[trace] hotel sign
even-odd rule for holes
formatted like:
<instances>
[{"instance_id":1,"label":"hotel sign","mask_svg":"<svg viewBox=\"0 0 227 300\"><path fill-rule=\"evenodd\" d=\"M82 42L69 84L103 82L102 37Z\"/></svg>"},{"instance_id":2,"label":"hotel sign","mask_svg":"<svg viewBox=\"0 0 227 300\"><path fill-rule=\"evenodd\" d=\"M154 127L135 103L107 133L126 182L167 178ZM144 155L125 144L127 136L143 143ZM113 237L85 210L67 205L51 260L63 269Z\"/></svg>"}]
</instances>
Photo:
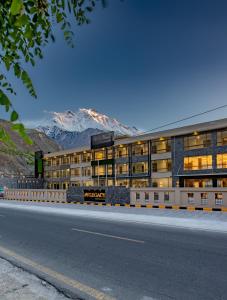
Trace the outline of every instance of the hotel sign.
<instances>
[{"instance_id":1,"label":"hotel sign","mask_svg":"<svg viewBox=\"0 0 227 300\"><path fill-rule=\"evenodd\" d=\"M105 190L84 190L84 201L102 202L104 202L106 198L106 195Z\"/></svg>"},{"instance_id":2,"label":"hotel sign","mask_svg":"<svg viewBox=\"0 0 227 300\"><path fill-rule=\"evenodd\" d=\"M105 147L109 147L113 145L114 143L114 132L105 132L107 133L103 133L91 136L91 149L96 149Z\"/></svg>"}]
</instances>

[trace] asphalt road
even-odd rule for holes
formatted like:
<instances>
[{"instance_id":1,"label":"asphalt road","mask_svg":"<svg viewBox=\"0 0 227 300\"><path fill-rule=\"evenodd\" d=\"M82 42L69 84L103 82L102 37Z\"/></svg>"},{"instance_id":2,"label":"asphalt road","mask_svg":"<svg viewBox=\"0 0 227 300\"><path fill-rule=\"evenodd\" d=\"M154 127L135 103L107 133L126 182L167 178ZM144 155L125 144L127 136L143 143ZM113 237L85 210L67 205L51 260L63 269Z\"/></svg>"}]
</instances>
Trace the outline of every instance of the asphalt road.
<instances>
[{"instance_id":1,"label":"asphalt road","mask_svg":"<svg viewBox=\"0 0 227 300\"><path fill-rule=\"evenodd\" d=\"M206 299L227 299L227 234L165 227L117 222L62 215L45 214L20 210L0 208L0 247L6 248L47 268L102 292L116 299L129 300L174 299L186 300ZM35 270L30 267L31 271L46 279L61 289L83 299L91 299L87 295L73 288ZM4 256L0 250L0 256Z\"/></svg>"}]
</instances>

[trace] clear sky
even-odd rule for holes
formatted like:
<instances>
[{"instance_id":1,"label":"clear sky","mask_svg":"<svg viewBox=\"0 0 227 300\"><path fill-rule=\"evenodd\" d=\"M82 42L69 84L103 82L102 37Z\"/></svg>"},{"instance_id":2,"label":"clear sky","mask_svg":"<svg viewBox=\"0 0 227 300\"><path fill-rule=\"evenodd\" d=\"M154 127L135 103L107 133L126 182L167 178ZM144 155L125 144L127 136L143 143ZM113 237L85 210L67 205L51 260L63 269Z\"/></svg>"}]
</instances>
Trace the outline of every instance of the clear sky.
<instances>
[{"instance_id":1,"label":"clear sky","mask_svg":"<svg viewBox=\"0 0 227 300\"><path fill-rule=\"evenodd\" d=\"M19 94L15 99L15 106L20 113L23 120L32 120L41 118L44 111L54 111L75 110L79 108L92 108L118 119L124 123L146 130L216 106L227 104L227 0L126 0L122 2L118 0L109 0L109 6L105 9L98 8L91 16L92 23L84 27L74 27L76 48L72 49L68 48L62 38L61 34L57 33L56 43L46 48L44 60L38 61L36 68L28 68L38 93L38 100L33 100L22 86L16 80L14 85ZM195 122L210 120L227 116L227 109L222 110L193 120Z\"/></svg>"}]
</instances>

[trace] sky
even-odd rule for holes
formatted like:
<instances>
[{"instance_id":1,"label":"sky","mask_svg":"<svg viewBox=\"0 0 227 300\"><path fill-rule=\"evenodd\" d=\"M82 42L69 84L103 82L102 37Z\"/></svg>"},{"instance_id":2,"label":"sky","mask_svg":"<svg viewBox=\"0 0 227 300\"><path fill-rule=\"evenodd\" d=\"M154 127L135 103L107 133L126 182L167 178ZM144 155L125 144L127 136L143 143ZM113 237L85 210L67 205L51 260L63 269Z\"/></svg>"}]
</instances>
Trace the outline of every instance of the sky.
<instances>
[{"instance_id":1,"label":"sky","mask_svg":"<svg viewBox=\"0 0 227 300\"><path fill-rule=\"evenodd\" d=\"M64 41L61 32L56 31L56 42L45 48L43 60L39 60L35 68L27 67L32 78L38 94L38 100L32 99L22 85L12 77L13 84L18 94L14 101L14 105L20 114L23 121L40 120L43 116L45 111L61 111L70 110L74 111L80 108L93 108L100 112L116 118L126 124L144 130L149 130L153 128L227 103L227 1L221 0L123 0L109 0L109 6L104 9L100 6L90 15L91 23L83 27L78 27L74 23L73 28L75 35L75 49L69 48ZM210 120L227 117L227 108L193 119L190 123Z\"/></svg>"}]
</instances>

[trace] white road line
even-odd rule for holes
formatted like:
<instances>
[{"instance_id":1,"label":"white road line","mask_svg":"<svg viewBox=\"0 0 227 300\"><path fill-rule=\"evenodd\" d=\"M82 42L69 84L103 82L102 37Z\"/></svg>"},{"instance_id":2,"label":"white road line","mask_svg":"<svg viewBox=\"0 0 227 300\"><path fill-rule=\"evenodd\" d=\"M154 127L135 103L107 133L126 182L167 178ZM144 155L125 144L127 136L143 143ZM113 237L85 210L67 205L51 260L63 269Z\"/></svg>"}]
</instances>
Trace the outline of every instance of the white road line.
<instances>
[{"instance_id":1,"label":"white road line","mask_svg":"<svg viewBox=\"0 0 227 300\"><path fill-rule=\"evenodd\" d=\"M145 241L133 239L128 238L124 237L117 236L113 235L105 234L97 232L90 231L74 228L71 229L74 231L83 232L85 233L97 235L106 237L113 238L117 239L124 240L132 242L141 243L145 243Z\"/></svg>"}]
</instances>

